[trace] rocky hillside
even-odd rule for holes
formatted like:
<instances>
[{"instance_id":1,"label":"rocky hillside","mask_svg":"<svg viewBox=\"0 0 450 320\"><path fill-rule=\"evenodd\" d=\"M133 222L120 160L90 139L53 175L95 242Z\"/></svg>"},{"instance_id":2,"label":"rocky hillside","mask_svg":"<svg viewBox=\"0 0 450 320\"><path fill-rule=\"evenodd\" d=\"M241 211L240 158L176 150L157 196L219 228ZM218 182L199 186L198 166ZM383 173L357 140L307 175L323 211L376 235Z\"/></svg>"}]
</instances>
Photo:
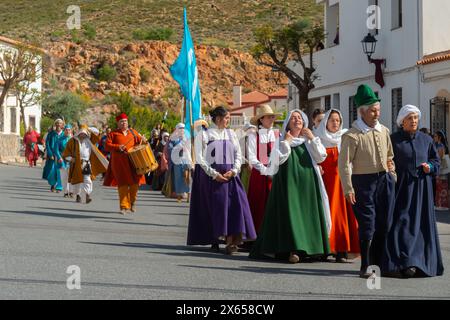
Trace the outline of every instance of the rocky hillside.
<instances>
[{"instance_id":1,"label":"rocky hillside","mask_svg":"<svg viewBox=\"0 0 450 320\"><path fill-rule=\"evenodd\" d=\"M111 45L77 44L70 42L55 42L49 49L52 59L45 75L44 84L48 87L52 83L57 83L61 88L81 93L91 98L95 105L100 106L106 104L105 99L111 92L128 92L133 96L141 99L144 104L148 104L160 110L168 108L175 110L179 107L180 97L177 83L172 78L169 71L169 66L176 60L180 47L170 43L161 41L149 41ZM200 45L196 47L196 53L203 104L207 108L226 103L231 97L233 85L239 83L244 87L244 91L259 90L264 92L271 93L281 88L288 81L279 73L275 73L269 68L257 65L250 54L227 48ZM99 69L107 65L112 74L108 81L98 80ZM107 105L105 112L109 112Z\"/></svg>"},{"instance_id":2,"label":"rocky hillside","mask_svg":"<svg viewBox=\"0 0 450 320\"><path fill-rule=\"evenodd\" d=\"M283 26L301 17L309 17L314 20L321 20L323 5L316 5L316 0L93 0L0 0L0 35L28 42L35 42L46 48L50 41L61 41L86 42L98 44L113 44L119 42L125 43L134 40L163 40L152 35L147 31L162 28L169 32L164 34L164 39L176 43L181 42L183 25L182 24L183 6L187 9L189 25L196 44L236 48L244 51L252 45L254 28L270 23L275 26ZM67 13L69 6L78 6L80 10L81 30L69 30L65 24L72 12Z\"/></svg>"}]
</instances>

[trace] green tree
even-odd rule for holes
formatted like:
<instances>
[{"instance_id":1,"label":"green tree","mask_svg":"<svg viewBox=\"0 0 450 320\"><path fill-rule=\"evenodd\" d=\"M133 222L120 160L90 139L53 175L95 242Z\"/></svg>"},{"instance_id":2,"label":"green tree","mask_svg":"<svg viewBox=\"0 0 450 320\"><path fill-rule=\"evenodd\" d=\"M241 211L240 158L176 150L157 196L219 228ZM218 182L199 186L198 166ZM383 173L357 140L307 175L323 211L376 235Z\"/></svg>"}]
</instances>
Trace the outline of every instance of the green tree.
<instances>
[{"instance_id":1,"label":"green tree","mask_svg":"<svg viewBox=\"0 0 450 320\"><path fill-rule=\"evenodd\" d=\"M43 98L42 106L44 115L50 118L56 119L57 118L62 118L68 123L78 122L83 112L89 107L89 103L81 96L75 93L69 92L64 92L58 91Z\"/></svg>"},{"instance_id":2,"label":"green tree","mask_svg":"<svg viewBox=\"0 0 450 320\"><path fill-rule=\"evenodd\" d=\"M33 46L21 44L17 44L16 47L0 46L0 80L2 83L2 90L0 93L0 106L2 106L7 95L10 90L16 90L22 86L34 82L40 75L40 71L42 67L42 57L44 51ZM0 108L0 131L3 131L3 108Z\"/></svg>"},{"instance_id":3,"label":"green tree","mask_svg":"<svg viewBox=\"0 0 450 320\"><path fill-rule=\"evenodd\" d=\"M276 29L268 25L255 30L254 35L257 44L251 50L253 56L259 64L270 67L275 71L283 72L298 90L299 93L300 109L307 109L309 92L314 88L314 81L319 77L315 73L316 69L314 65L313 53L318 44L322 42L324 38L324 30L322 25L314 25L309 19L302 19L284 28ZM298 73L292 67L290 63L299 64L302 68L303 74ZM306 55L310 59L303 59Z\"/></svg>"}]
</instances>

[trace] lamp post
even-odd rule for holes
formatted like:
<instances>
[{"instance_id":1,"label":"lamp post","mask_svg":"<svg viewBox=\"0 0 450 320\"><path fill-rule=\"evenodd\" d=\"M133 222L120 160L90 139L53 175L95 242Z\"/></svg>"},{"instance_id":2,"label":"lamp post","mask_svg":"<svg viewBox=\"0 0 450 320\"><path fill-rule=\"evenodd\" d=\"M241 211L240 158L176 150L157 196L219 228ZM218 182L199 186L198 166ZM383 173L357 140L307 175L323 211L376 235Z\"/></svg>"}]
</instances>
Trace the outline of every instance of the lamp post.
<instances>
[{"instance_id":1,"label":"lamp post","mask_svg":"<svg viewBox=\"0 0 450 320\"><path fill-rule=\"evenodd\" d=\"M372 34L368 33L363 39L362 41L363 51L368 57L369 62L371 59L372 54L374 53L376 49L376 45L377 41L375 37Z\"/></svg>"},{"instance_id":2,"label":"lamp post","mask_svg":"<svg viewBox=\"0 0 450 320\"><path fill-rule=\"evenodd\" d=\"M383 72L381 67L382 63L385 67L386 65L386 59L372 59L372 56L375 52L376 48L377 40L372 34L368 33L363 39L361 42L363 48L363 52L367 55L369 63L371 63L375 64L376 68L375 79L378 84L382 87L384 87L385 83L384 84Z\"/></svg>"}]
</instances>

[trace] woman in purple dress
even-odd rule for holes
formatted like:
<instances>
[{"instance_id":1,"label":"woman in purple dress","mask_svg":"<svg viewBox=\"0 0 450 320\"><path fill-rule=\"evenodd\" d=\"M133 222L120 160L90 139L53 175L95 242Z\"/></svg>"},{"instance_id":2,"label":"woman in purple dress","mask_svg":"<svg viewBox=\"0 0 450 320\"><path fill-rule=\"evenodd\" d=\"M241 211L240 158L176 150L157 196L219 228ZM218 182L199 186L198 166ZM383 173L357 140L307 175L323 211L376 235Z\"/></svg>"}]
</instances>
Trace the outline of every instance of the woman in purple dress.
<instances>
[{"instance_id":1,"label":"woman in purple dress","mask_svg":"<svg viewBox=\"0 0 450 320\"><path fill-rule=\"evenodd\" d=\"M241 165L241 152L239 142L234 132L227 128L230 120L230 114L225 108L220 106L210 112L213 123L209 129L200 131L195 140L196 167L193 180L187 245L212 245L217 251L219 242L226 242L226 254L234 254L242 242L256 239L256 234L246 194L238 175Z\"/></svg>"}]
</instances>

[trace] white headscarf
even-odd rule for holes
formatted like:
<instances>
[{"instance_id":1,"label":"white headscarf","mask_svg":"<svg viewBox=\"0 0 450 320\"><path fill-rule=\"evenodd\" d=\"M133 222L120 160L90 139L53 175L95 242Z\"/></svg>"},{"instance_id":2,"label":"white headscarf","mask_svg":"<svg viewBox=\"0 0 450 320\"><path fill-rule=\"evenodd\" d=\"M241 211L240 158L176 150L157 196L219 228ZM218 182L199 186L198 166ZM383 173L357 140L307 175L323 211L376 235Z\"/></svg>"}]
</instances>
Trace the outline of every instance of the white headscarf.
<instances>
[{"instance_id":1,"label":"white headscarf","mask_svg":"<svg viewBox=\"0 0 450 320\"><path fill-rule=\"evenodd\" d=\"M282 140L284 140L287 131L286 130L288 127L291 118L293 113L296 112L300 114L303 120L303 127L307 129L309 125L309 121L307 116L304 112L299 109L295 109L291 111L290 111L287 117L284 121L282 129ZM294 137L291 143L291 147L296 147L302 144L308 140L306 137L301 136L297 138L295 137Z\"/></svg>"},{"instance_id":2,"label":"white headscarf","mask_svg":"<svg viewBox=\"0 0 450 320\"><path fill-rule=\"evenodd\" d=\"M326 112L324 117L316 131L316 135L320 138L323 145L327 148L338 147L339 151L340 149L341 139L344 134L349 130L343 128L343 120L342 115L339 110L335 109L331 109L327 112ZM341 121L339 130L335 133L332 133L327 130L327 123L333 111L338 113Z\"/></svg>"},{"instance_id":3,"label":"white headscarf","mask_svg":"<svg viewBox=\"0 0 450 320\"><path fill-rule=\"evenodd\" d=\"M417 113L420 121L421 117L421 111L416 106L410 105L404 105L399 112L396 122L399 127L401 127L405 118L409 116L409 114L413 113Z\"/></svg>"}]
</instances>

